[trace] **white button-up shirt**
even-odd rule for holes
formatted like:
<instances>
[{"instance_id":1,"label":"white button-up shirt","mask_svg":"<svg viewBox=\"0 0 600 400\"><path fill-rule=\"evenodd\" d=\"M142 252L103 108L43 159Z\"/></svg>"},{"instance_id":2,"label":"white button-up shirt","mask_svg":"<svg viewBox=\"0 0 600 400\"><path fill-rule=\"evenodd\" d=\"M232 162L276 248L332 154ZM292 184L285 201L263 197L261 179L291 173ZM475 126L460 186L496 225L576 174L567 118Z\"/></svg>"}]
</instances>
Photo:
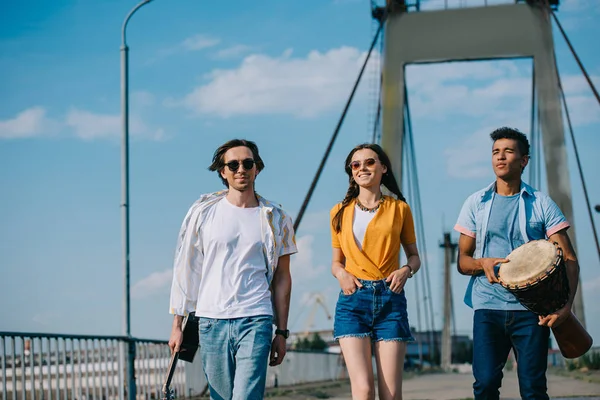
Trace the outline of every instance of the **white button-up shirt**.
<instances>
[{"instance_id":1,"label":"white button-up shirt","mask_svg":"<svg viewBox=\"0 0 600 400\"><path fill-rule=\"evenodd\" d=\"M183 221L178 238L174 261L174 267L170 301L170 313L177 315L186 315L196 310L197 306L201 275L204 258L202 238L200 231L210 209L226 196L228 191L222 191L203 195L192 205ZM260 209L261 231L263 243L263 251L267 272L267 278L270 285L280 256L296 253L297 249L294 235L292 219L281 207L257 195Z\"/></svg>"}]
</instances>

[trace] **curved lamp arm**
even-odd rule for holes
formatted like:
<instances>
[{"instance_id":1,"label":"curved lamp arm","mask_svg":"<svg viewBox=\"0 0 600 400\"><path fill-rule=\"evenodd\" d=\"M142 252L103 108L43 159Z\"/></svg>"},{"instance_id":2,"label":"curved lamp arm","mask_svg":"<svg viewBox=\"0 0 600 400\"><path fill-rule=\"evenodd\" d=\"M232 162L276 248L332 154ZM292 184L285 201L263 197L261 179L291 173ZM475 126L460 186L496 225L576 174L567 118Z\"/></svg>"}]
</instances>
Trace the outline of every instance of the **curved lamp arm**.
<instances>
[{"instance_id":1,"label":"curved lamp arm","mask_svg":"<svg viewBox=\"0 0 600 400\"><path fill-rule=\"evenodd\" d=\"M122 47L125 48L127 47L126 40L126 30L129 20L137 10L146 4L152 1L153 0L144 0L138 4L129 12L124 21L122 27Z\"/></svg>"}]
</instances>

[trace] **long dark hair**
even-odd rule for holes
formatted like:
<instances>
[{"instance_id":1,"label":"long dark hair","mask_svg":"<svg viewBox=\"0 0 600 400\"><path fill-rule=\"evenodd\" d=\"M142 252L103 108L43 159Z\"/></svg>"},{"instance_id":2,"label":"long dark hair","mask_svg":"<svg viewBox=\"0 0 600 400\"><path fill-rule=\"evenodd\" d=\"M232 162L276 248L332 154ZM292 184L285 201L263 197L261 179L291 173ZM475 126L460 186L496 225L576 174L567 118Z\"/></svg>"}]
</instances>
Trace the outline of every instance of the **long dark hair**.
<instances>
[{"instance_id":1,"label":"long dark hair","mask_svg":"<svg viewBox=\"0 0 600 400\"><path fill-rule=\"evenodd\" d=\"M400 200L406 202L405 198L402 194L392 171L391 163L389 158L382 148L377 144L364 143L353 148L346 158L344 168L345 166L345 171L349 177L349 187L344 199L343 199L341 208L337 212L332 221L333 226L336 232L340 233L343 212L345 207L351 202L351 200L357 197L359 193L359 186L354 180L351 168L349 164L352 160L353 155L357 150L370 149L376 153L381 163L387 167L387 172L381 176L381 185L384 186Z\"/></svg>"}]
</instances>

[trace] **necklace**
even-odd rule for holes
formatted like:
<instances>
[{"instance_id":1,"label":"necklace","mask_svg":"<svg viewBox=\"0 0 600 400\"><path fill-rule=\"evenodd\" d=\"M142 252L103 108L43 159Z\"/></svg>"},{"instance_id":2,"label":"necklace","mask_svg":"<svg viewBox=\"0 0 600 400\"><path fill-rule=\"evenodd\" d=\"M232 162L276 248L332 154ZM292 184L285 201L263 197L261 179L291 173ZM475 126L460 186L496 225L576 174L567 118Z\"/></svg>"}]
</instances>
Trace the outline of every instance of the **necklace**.
<instances>
[{"instance_id":1,"label":"necklace","mask_svg":"<svg viewBox=\"0 0 600 400\"><path fill-rule=\"evenodd\" d=\"M377 204L377 205L372 208L368 208L363 205L358 198L357 196L356 200L356 204L360 210L371 213L374 213L379 209L380 205L384 202L384 198L385 197L381 196Z\"/></svg>"}]
</instances>

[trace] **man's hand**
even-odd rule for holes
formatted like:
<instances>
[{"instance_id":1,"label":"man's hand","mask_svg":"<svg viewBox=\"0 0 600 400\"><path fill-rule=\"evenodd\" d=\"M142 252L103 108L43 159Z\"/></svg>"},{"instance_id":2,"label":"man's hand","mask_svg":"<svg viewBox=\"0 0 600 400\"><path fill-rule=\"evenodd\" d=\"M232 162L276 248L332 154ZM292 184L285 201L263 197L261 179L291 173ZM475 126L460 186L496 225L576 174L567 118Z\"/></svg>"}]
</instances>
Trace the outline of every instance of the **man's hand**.
<instances>
[{"instance_id":1,"label":"man's hand","mask_svg":"<svg viewBox=\"0 0 600 400\"><path fill-rule=\"evenodd\" d=\"M403 267L393 272L386 278L386 282L390 283L390 290L395 293L399 294L403 289L408 278L410 274L410 269Z\"/></svg>"},{"instance_id":2,"label":"man's hand","mask_svg":"<svg viewBox=\"0 0 600 400\"><path fill-rule=\"evenodd\" d=\"M482 258L478 260L478 261L489 282L493 284L494 283L500 283L496 276L494 268L496 264L502 263L506 263L510 261L508 259L500 258Z\"/></svg>"},{"instance_id":3,"label":"man's hand","mask_svg":"<svg viewBox=\"0 0 600 400\"><path fill-rule=\"evenodd\" d=\"M569 316L571 312L571 306L567 304L562 308L555 312L546 316L539 316L539 325L544 326L551 328L556 327L562 324Z\"/></svg>"},{"instance_id":4,"label":"man's hand","mask_svg":"<svg viewBox=\"0 0 600 400\"><path fill-rule=\"evenodd\" d=\"M181 329L181 327L173 326L172 330L168 344L170 349L172 353L180 351L180 348L183 341L183 333Z\"/></svg>"},{"instance_id":5,"label":"man's hand","mask_svg":"<svg viewBox=\"0 0 600 400\"><path fill-rule=\"evenodd\" d=\"M281 364L286 354L286 339L281 335L275 335L275 336L272 342L271 348L269 366L276 366Z\"/></svg>"}]
</instances>

